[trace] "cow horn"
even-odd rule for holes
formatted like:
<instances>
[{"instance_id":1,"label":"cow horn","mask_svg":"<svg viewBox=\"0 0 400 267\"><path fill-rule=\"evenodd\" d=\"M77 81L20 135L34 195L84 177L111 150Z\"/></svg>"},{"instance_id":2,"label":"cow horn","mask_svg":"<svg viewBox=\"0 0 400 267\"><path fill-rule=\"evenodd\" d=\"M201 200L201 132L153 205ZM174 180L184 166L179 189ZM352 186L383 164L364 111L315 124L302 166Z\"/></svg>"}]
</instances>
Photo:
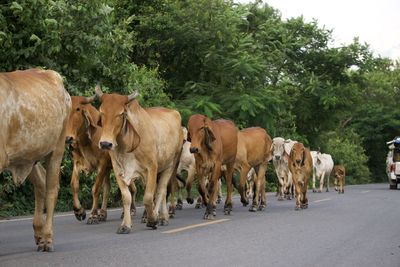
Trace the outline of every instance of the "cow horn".
<instances>
[{"instance_id":1,"label":"cow horn","mask_svg":"<svg viewBox=\"0 0 400 267\"><path fill-rule=\"evenodd\" d=\"M97 95L96 94L90 97L85 97L83 101L82 100L81 104L87 104L91 103L96 100Z\"/></svg>"},{"instance_id":2,"label":"cow horn","mask_svg":"<svg viewBox=\"0 0 400 267\"><path fill-rule=\"evenodd\" d=\"M95 88L95 93L98 98L101 99L101 98L103 94L102 90L101 92L100 84L97 84Z\"/></svg>"},{"instance_id":3,"label":"cow horn","mask_svg":"<svg viewBox=\"0 0 400 267\"><path fill-rule=\"evenodd\" d=\"M132 101L132 100L136 99L136 98L139 94L139 92L138 91L134 91L133 93L128 96L128 102Z\"/></svg>"}]
</instances>

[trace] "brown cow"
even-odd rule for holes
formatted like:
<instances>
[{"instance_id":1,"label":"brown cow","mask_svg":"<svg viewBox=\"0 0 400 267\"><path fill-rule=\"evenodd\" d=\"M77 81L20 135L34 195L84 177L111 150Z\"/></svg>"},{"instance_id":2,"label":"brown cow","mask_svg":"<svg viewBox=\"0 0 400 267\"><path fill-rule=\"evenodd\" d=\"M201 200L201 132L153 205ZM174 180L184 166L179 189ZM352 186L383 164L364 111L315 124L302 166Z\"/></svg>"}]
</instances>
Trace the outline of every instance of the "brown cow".
<instances>
[{"instance_id":1,"label":"brown cow","mask_svg":"<svg viewBox=\"0 0 400 267\"><path fill-rule=\"evenodd\" d=\"M175 176L182 147L183 135L181 129L181 116L177 111L164 108L151 108L143 109L135 99L139 93L135 92L128 96L116 94L102 94L100 86L96 86L96 94L101 100L101 105L99 109L101 116L102 133L99 142L99 147L109 152L117 181L122 194L124 217L120 227L118 228L117 233L124 234L131 232L131 219L129 212L132 199L128 187L132 181L142 177L145 183L144 204L147 217L147 226L157 229L157 218L162 225L168 224L168 212L166 201L167 186L171 177ZM157 217L161 208L160 218Z\"/></svg>"},{"instance_id":2,"label":"brown cow","mask_svg":"<svg viewBox=\"0 0 400 267\"><path fill-rule=\"evenodd\" d=\"M253 182L255 183L256 191L253 197L253 202L249 211L265 210L266 204L265 181L265 173L269 162L272 158L271 153L271 149L272 139L264 129L259 127L250 127L242 130L238 132L238 139L237 152L235 164L235 169L239 171L240 173L239 192L241 196L241 201L244 206L247 206L249 202L246 195L245 188L248 174L252 166L255 170L257 179Z\"/></svg>"},{"instance_id":3,"label":"brown cow","mask_svg":"<svg viewBox=\"0 0 400 267\"><path fill-rule=\"evenodd\" d=\"M89 103L95 100L95 96L89 98L80 96L72 96L72 110L68 122L66 132L66 143L72 148L73 164L73 169L71 179L71 187L73 198L73 207L76 218L80 221L85 219L86 213L79 200L78 194L79 188L79 177L82 170L87 175L95 171L97 172L95 183L92 188L92 192L93 202L91 211L87 223L90 224L98 223L100 221L105 221L107 217L107 202L110 189L110 174L112 166L109 154L98 147L98 143L101 132L101 127L97 126L100 119L100 114L97 109ZM100 191L101 186L103 186L102 203L100 211L97 210ZM131 214L135 213L135 208L134 201L132 201ZM136 189L134 183L132 183L131 188L135 197Z\"/></svg>"},{"instance_id":4,"label":"brown cow","mask_svg":"<svg viewBox=\"0 0 400 267\"><path fill-rule=\"evenodd\" d=\"M338 191L339 195L341 192L342 194L344 193L345 177L345 167L342 165L335 165L333 171L333 172L335 179L335 189ZM336 187L339 186L339 188Z\"/></svg>"},{"instance_id":5,"label":"brown cow","mask_svg":"<svg viewBox=\"0 0 400 267\"><path fill-rule=\"evenodd\" d=\"M232 121L222 119L211 121L207 116L196 114L190 117L188 123L188 139L191 143L190 152L195 154L196 170L199 182L198 188L203 200L203 202L206 207L206 211L204 215L204 219L212 219L216 214L217 186L221 171L221 165L226 165L225 177L227 186L227 196L224 208L225 214L230 214L232 207L232 192L233 190L232 177L234 169L234 165L237 149L237 129L235 125ZM205 182L206 177L209 177L208 194L206 193Z\"/></svg>"},{"instance_id":6,"label":"brown cow","mask_svg":"<svg viewBox=\"0 0 400 267\"><path fill-rule=\"evenodd\" d=\"M296 194L296 210L305 209L308 207L307 191L308 185L308 180L312 172L313 164L311 155L309 149L304 147L303 143L295 143L292 148L289 159L289 168L292 174L292 177L295 188Z\"/></svg>"},{"instance_id":7,"label":"brown cow","mask_svg":"<svg viewBox=\"0 0 400 267\"><path fill-rule=\"evenodd\" d=\"M34 237L39 251L50 251L54 250L53 241L53 216L58 194L60 166L64 152L65 130L71 107L71 98L64 88L62 77L56 72L49 70L30 69L31 70L0 73L0 173L4 170L10 170L15 184L22 184L27 177L33 183L35 198L35 208L33 221ZM39 161L45 159L46 171ZM43 211L46 206L46 219L44 222Z\"/></svg>"}]
</instances>

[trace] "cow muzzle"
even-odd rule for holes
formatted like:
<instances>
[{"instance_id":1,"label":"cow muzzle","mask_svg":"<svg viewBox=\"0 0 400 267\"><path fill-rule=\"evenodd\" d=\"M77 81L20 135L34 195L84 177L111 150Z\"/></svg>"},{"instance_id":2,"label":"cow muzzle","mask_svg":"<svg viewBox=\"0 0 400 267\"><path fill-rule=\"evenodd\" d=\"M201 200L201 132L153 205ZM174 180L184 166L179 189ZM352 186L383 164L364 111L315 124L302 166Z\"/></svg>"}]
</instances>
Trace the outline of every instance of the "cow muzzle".
<instances>
[{"instance_id":1,"label":"cow muzzle","mask_svg":"<svg viewBox=\"0 0 400 267\"><path fill-rule=\"evenodd\" d=\"M195 154L193 153L198 153L199 151L200 150L196 147L190 147L190 153Z\"/></svg>"},{"instance_id":2,"label":"cow muzzle","mask_svg":"<svg viewBox=\"0 0 400 267\"><path fill-rule=\"evenodd\" d=\"M105 141L101 141L99 144L100 148L104 150L111 150L113 148L113 144L109 142Z\"/></svg>"},{"instance_id":3,"label":"cow muzzle","mask_svg":"<svg viewBox=\"0 0 400 267\"><path fill-rule=\"evenodd\" d=\"M280 160L281 158L281 156L279 155L275 155L275 160Z\"/></svg>"},{"instance_id":4,"label":"cow muzzle","mask_svg":"<svg viewBox=\"0 0 400 267\"><path fill-rule=\"evenodd\" d=\"M300 166L302 161L303 160L297 160L295 161L298 167L299 166Z\"/></svg>"}]
</instances>

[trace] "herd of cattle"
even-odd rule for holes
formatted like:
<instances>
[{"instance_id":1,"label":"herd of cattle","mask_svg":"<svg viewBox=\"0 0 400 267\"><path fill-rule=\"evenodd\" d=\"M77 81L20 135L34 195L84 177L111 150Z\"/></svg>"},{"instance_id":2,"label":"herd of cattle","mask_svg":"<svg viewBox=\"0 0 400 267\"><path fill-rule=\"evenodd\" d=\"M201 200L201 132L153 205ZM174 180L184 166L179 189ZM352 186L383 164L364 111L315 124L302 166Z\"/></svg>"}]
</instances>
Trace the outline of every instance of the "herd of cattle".
<instances>
[{"instance_id":1,"label":"herd of cattle","mask_svg":"<svg viewBox=\"0 0 400 267\"><path fill-rule=\"evenodd\" d=\"M197 179L199 195L197 207L205 206L204 219L213 219L216 215L216 205L221 199L220 193L221 177L225 179L227 190L224 213L229 215L232 210L233 172L240 173L238 188L241 202L247 206L252 198L251 211L263 210L266 206L265 174L269 161L273 161L278 179L278 200L296 198L295 210L308 208L307 190L309 177L313 175L313 192L316 192L315 179L319 180L319 193L323 190L324 178L329 191L329 177L333 169L338 192L343 193L345 170L343 165L334 166L331 155L310 151L302 143L279 137L272 139L264 128L254 127L238 130L233 121L223 119L213 120L201 114L192 115L188 120L187 129L181 126L181 117L178 111L160 107L142 108L136 99L137 91L130 95L108 94L102 92L98 84L95 90L96 94L92 97L70 96L64 88L61 76L52 70L31 70L0 73L0 111L2 115L0 122L0 172L6 169L11 171L15 183L20 184L27 178L34 184L35 208L33 221L34 235L39 251L53 251L53 215L58 193L60 165L66 144L72 148L73 166L71 181L74 212L77 220L85 220L86 214L78 198L80 172L97 173L92 191L93 203L87 223L91 224L107 219L107 201L110 190L110 173L113 169L121 193L123 206L122 222L117 231L122 234L130 233L132 225L131 217L135 212L136 181L141 181L145 188L143 200L145 211L141 220L154 230L158 224L166 225L175 208L175 194L184 183L186 187L188 204L194 202L191 192L192 180ZM98 110L90 104L96 99L102 102ZM98 210L98 198L102 190L102 205ZM180 177L184 169L188 174L186 181ZM166 205L168 195L170 203L169 210ZM44 221L44 208L47 216ZM178 199L178 206L183 202Z\"/></svg>"}]
</instances>

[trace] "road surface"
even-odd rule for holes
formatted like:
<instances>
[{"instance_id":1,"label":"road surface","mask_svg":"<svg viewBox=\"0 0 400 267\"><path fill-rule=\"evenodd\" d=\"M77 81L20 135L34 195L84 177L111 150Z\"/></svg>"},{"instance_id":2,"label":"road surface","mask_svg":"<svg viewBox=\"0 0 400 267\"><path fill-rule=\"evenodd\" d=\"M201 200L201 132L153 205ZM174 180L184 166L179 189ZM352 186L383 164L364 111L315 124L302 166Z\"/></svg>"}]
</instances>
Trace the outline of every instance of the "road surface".
<instances>
[{"instance_id":1,"label":"road surface","mask_svg":"<svg viewBox=\"0 0 400 267\"><path fill-rule=\"evenodd\" d=\"M267 198L268 206L264 212L248 213L248 207L242 207L236 196L233 215L229 216L223 215L223 204L219 204L215 221L202 221L203 210L196 210L193 205L185 205L183 210L177 212L176 218L171 219L169 226L161 226L156 230L150 230L140 223L140 215L134 218L133 231L127 235L119 235L115 233L120 222L120 209L109 211L109 221L96 225L88 225L83 222L78 222L71 213L56 214L55 223L55 252L49 253L37 252L33 239L32 218L17 218L6 221L0 221L0 266L150 266L288 266L292 267L311 266L371 266L400 267L400 190L389 190L387 184L346 186L344 195L339 195L335 191L326 193L309 193L309 209L300 211L294 211L294 201L278 201L274 195L268 194ZM137 213L143 212L141 207Z\"/></svg>"}]
</instances>

